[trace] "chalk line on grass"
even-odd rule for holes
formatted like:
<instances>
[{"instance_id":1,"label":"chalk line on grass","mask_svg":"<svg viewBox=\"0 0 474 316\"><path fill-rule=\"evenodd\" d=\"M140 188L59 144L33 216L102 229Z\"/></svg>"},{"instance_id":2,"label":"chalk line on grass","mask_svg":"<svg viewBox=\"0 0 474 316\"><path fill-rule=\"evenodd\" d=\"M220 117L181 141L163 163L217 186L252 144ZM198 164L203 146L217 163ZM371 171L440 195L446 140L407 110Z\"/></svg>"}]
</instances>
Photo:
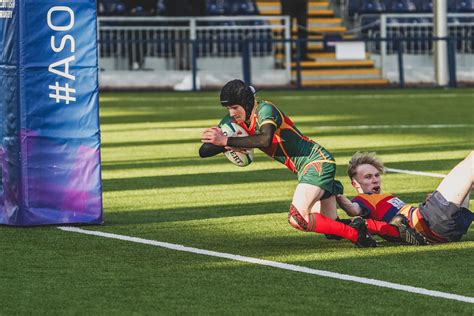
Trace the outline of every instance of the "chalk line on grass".
<instances>
[{"instance_id":1,"label":"chalk line on grass","mask_svg":"<svg viewBox=\"0 0 474 316\"><path fill-rule=\"evenodd\" d=\"M438 291L378 280L321 270L290 264L272 261L227 253L213 251L169 243L129 236L90 230L86 230L75 227L58 227L59 230L70 232L96 236L137 243L143 244L179 251L221 258L265 266L303 273L343 280L381 287L429 296L453 300L470 303L474 303L474 297L463 296L461 295Z\"/></svg>"},{"instance_id":2,"label":"chalk line on grass","mask_svg":"<svg viewBox=\"0 0 474 316\"><path fill-rule=\"evenodd\" d=\"M403 124L395 124L391 125L327 125L315 126L314 128L318 130L361 130L384 129L440 129L463 128L474 128L474 124L421 124L417 125ZM162 128L159 127L155 128L149 128L155 130L171 130L181 132L186 132L203 131L205 127L176 127Z\"/></svg>"},{"instance_id":3,"label":"chalk line on grass","mask_svg":"<svg viewBox=\"0 0 474 316\"><path fill-rule=\"evenodd\" d=\"M391 168L385 168L386 171L395 173L399 173L415 175L422 176L433 177L440 178L444 178L446 175L435 173L426 172L407 170Z\"/></svg>"}]
</instances>

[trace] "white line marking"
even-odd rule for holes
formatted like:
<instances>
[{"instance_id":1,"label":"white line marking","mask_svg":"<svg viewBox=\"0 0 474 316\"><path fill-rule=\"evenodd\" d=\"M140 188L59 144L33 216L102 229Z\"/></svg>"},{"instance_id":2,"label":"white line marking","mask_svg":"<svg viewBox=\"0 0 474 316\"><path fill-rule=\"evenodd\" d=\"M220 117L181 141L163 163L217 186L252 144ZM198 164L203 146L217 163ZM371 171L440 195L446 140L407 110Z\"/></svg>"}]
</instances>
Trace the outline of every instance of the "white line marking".
<instances>
[{"instance_id":1,"label":"white line marking","mask_svg":"<svg viewBox=\"0 0 474 316\"><path fill-rule=\"evenodd\" d=\"M175 244L115 234L97 231L85 230L75 227L58 227L58 229L65 231L97 236L114 239L155 246L168 249L215 257L250 263L298 272L349 281L382 287L413 293L470 303L474 303L474 297L471 297L421 288L383 281L327 271L314 269L296 265L277 262L250 257L212 251Z\"/></svg>"},{"instance_id":2,"label":"white line marking","mask_svg":"<svg viewBox=\"0 0 474 316\"><path fill-rule=\"evenodd\" d=\"M400 173L416 175L423 176L440 178L444 178L446 175L435 173L424 172L416 171L406 170L391 168L385 168L386 171L396 173Z\"/></svg>"},{"instance_id":3,"label":"white line marking","mask_svg":"<svg viewBox=\"0 0 474 316\"><path fill-rule=\"evenodd\" d=\"M465 97L472 97L474 94L464 94L454 93L444 94L430 93L428 94L374 94L365 95L367 94L355 95L340 95L336 94L332 95L301 95L297 96L285 95L276 95L272 98L276 101L281 99L284 100L299 100L338 99L386 99L390 98L394 99L403 98L440 98ZM166 97L154 96L139 97L135 96L122 96L118 97L112 96L102 96L100 99L101 102L108 102L130 100L135 102L152 101L156 102L177 101L211 101L218 102L218 95L214 96L170 96Z\"/></svg>"},{"instance_id":4,"label":"white line marking","mask_svg":"<svg viewBox=\"0 0 474 316\"><path fill-rule=\"evenodd\" d=\"M470 124L430 124L428 125L367 125L347 126L341 125L343 126L314 126L315 129L320 130L354 130L377 129L435 129L458 128L473 128L474 125ZM174 127L166 128L150 128L156 130L171 130L180 132L184 132L201 131L207 127L203 127L187 128L172 128Z\"/></svg>"},{"instance_id":5,"label":"white line marking","mask_svg":"<svg viewBox=\"0 0 474 316\"><path fill-rule=\"evenodd\" d=\"M472 97L472 94L386 94L364 95L336 95L312 95L290 96L275 96L275 99L297 100L306 99L314 100L319 99L347 99L345 98L354 99L385 99L390 98L394 99L401 98L449 98L461 96Z\"/></svg>"},{"instance_id":6,"label":"white line marking","mask_svg":"<svg viewBox=\"0 0 474 316\"><path fill-rule=\"evenodd\" d=\"M317 126L314 128L321 129L391 129L395 128L400 129L415 129L426 128L430 129L453 128L470 128L474 127L474 125L470 124L438 124L416 125L412 125L405 124L401 125L367 125L345 126Z\"/></svg>"}]
</instances>

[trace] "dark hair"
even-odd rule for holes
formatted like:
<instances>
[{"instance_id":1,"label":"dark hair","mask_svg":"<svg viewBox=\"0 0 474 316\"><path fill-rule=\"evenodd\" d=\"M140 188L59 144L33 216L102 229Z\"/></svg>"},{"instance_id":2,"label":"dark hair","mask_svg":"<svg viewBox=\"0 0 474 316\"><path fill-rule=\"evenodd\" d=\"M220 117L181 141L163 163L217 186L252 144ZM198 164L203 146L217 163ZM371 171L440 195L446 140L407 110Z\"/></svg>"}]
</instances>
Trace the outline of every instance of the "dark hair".
<instances>
[{"instance_id":1,"label":"dark hair","mask_svg":"<svg viewBox=\"0 0 474 316\"><path fill-rule=\"evenodd\" d=\"M226 107L234 105L241 105L245 109L246 115L246 119L249 119L255 103L255 89L251 86L249 86L239 79L235 79L226 83L221 90L220 95L220 101L222 106Z\"/></svg>"}]
</instances>

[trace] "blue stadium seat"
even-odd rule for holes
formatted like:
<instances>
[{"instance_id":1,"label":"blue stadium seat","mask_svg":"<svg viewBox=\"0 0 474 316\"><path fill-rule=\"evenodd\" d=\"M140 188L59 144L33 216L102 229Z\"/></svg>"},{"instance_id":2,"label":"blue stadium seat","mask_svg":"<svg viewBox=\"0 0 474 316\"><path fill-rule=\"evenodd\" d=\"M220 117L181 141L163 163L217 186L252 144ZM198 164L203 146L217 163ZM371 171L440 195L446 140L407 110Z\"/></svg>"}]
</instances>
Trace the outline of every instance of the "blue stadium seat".
<instances>
[{"instance_id":1,"label":"blue stadium seat","mask_svg":"<svg viewBox=\"0 0 474 316\"><path fill-rule=\"evenodd\" d=\"M240 7L241 0L227 0L225 1L224 2L224 15L235 15L235 13L238 9L239 5Z\"/></svg>"},{"instance_id":2,"label":"blue stadium seat","mask_svg":"<svg viewBox=\"0 0 474 316\"><path fill-rule=\"evenodd\" d=\"M222 1L212 0L208 0L206 4L206 15L210 16L214 16L223 15L225 11L224 3Z\"/></svg>"},{"instance_id":3,"label":"blue stadium seat","mask_svg":"<svg viewBox=\"0 0 474 316\"><path fill-rule=\"evenodd\" d=\"M474 0L458 0L456 4L456 10L457 12L462 13L474 12Z\"/></svg>"},{"instance_id":4,"label":"blue stadium seat","mask_svg":"<svg viewBox=\"0 0 474 316\"><path fill-rule=\"evenodd\" d=\"M257 11L256 7L252 1L241 1L238 3L234 3L235 7L233 8L232 13L234 15L256 15Z\"/></svg>"},{"instance_id":5,"label":"blue stadium seat","mask_svg":"<svg viewBox=\"0 0 474 316\"><path fill-rule=\"evenodd\" d=\"M448 12L455 12L457 11L456 4L457 1L455 0L448 0L447 4L448 10Z\"/></svg>"},{"instance_id":6,"label":"blue stadium seat","mask_svg":"<svg viewBox=\"0 0 474 316\"><path fill-rule=\"evenodd\" d=\"M415 3L417 12L424 13L428 13L433 12L433 0L417 0ZM460 3L463 1L458 0L447 0L447 4L448 12L452 13L461 12L459 11L462 6L467 6L470 4L466 3L470 1L464 1L465 3L463 4Z\"/></svg>"},{"instance_id":7,"label":"blue stadium seat","mask_svg":"<svg viewBox=\"0 0 474 316\"><path fill-rule=\"evenodd\" d=\"M419 0L415 3L416 7L416 11L420 13L428 13L433 12L433 1L431 0Z\"/></svg>"},{"instance_id":8,"label":"blue stadium seat","mask_svg":"<svg viewBox=\"0 0 474 316\"><path fill-rule=\"evenodd\" d=\"M139 5L138 5L131 9L131 15L136 16L146 16L147 14L143 6Z\"/></svg>"},{"instance_id":9,"label":"blue stadium seat","mask_svg":"<svg viewBox=\"0 0 474 316\"><path fill-rule=\"evenodd\" d=\"M159 15L164 15L166 13L167 9L166 4L164 0L159 0L157 1L156 10L156 14Z\"/></svg>"},{"instance_id":10,"label":"blue stadium seat","mask_svg":"<svg viewBox=\"0 0 474 316\"><path fill-rule=\"evenodd\" d=\"M127 13L126 7L123 1L119 0L103 0L99 2L98 7L98 13L99 15L110 16L119 16L126 15Z\"/></svg>"},{"instance_id":11,"label":"blue stadium seat","mask_svg":"<svg viewBox=\"0 0 474 316\"><path fill-rule=\"evenodd\" d=\"M411 0L392 0L390 4L390 7L388 8L390 12L399 13L409 13L416 12L416 8L415 3Z\"/></svg>"},{"instance_id":12,"label":"blue stadium seat","mask_svg":"<svg viewBox=\"0 0 474 316\"><path fill-rule=\"evenodd\" d=\"M376 13L381 13L386 11L384 2L383 2L376 0L362 0L361 8L359 12L362 14L367 13L365 14Z\"/></svg>"}]
</instances>

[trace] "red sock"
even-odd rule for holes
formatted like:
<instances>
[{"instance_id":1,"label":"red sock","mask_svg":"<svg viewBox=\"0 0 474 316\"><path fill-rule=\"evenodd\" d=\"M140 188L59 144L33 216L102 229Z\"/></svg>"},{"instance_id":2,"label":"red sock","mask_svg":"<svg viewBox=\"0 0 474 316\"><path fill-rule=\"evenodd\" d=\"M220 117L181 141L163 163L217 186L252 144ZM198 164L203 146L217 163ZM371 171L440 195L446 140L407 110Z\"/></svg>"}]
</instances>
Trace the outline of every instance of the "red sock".
<instances>
[{"instance_id":1,"label":"red sock","mask_svg":"<svg viewBox=\"0 0 474 316\"><path fill-rule=\"evenodd\" d=\"M312 231L318 233L336 235L342 237L351 241L354 243L358 240L358 231L354 228L340 222L333 220L318 213L311 213L309 217L309 221L307 231Z\"/></svg>"},{"instance_id":2,"label":"red sock","mask_svg":"<svg viewBox=\"0 0 474 316\"><path fill-rule=\"evenodd\" d=\"M376 234L383 237L384 236L399 238L400 236L398 229L396 227L385 222L373 220L374 219L366 219L366 222L368 230L371 234Z\"/></svg>"}]
</instances>

